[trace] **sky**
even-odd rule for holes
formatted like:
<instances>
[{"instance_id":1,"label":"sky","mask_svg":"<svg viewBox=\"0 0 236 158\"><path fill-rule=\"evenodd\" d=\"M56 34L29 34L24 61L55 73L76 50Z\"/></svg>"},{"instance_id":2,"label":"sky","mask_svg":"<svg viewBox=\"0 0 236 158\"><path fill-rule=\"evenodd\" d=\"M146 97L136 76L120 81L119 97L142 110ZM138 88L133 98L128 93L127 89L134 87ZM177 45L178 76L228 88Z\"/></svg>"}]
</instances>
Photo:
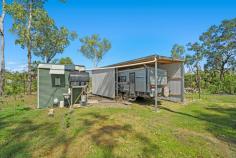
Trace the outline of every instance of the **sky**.
<instances>
[{"instance_id":1,"label":"sky","mask_svg":"<svg viewBox=\"0 0 236 158\"><path fill-rule=\"evenodd\" d=\"M57 0L48 0L44 7L55 21L57 26L65 26L71 31L76 31L80 38L88 35L97 34L108 39L112 43L112 48L105 55L99 66L103 66L150 55L155 54L166 56L170 56L170 52L172 47L175 43L185 45L190 42L194 42L198 41L198 37L212 25L218 25L223 19L231 19L236 17L236 0L69 0L65 3L62 3ZM18 71L26 69L27 59L27 50L15 45L16 36L8 31L12 25L12 20L10 16L7 16L5 22L5 33L6 43L5 47L6 59L6 68L13 71ZM74 63L84 65L88 68L92 68L92 62L84 57L79 51L81 45L78 39L71 42L62 54L57 55L56 58L67 57L71 57ZM36 57L33 57L33 60L40 60Z\"/></svg>"}]
</instances>

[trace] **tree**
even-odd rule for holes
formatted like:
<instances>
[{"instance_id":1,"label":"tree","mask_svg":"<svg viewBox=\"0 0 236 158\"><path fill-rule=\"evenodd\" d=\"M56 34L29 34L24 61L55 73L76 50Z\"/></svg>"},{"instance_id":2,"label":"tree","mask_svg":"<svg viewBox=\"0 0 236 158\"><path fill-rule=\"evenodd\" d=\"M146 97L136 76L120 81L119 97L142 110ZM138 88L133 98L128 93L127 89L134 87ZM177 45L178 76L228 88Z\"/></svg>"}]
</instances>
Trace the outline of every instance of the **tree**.
<instances>
[{"instance_id":1,"label":"tree","mask_svg":"<svg viewBox=\"0 0 236 158\"><path fill-rule=\"evenodd\" d=\"M65 27L57 28L53 22L51 25L45 25L42 27L38 29L38 31L34 37L35 37L33 51L35 55L41 57L43 60L44 58L45 63L50 63L55 56L59 53L63 53L64 49L70 44L70 40L75 40L73 39L77 38L77 34L74 32L70 33Z\"/></svg>"},{"instance_id":2,"label":"tree","mask_svg":"<svg viewBox=\"0 0 236 158\"><path fill-rule=\"evenodd\" d=\"M184 63L187 67L189 72L192 72L194 68L193 67L194 62L193 57L192 55L187 54L185 57L185 62Z\"/></svg>"},{"instance_id":3,"label":"tree","mask_svg":"<svg viewBox=\"0 0 236 158\"><path fill-rule=\"evenodd\" d=\"M5 46L4 33L4 21L6 12L5 8L6 4L5 0L2 0L2 13L0 19L0 36L1 40L0 57L0 96L3 95L4 87L4 83L5 75L4 77L5 71L5 54L4 50Z\"/></svg>"},{"instance_id":4,"label":"tree","mask_svg":"<svg viewBox=\"0 0 236 158\"><path fill-rule=\"evenodd\" d=\"M202 46L198 43L189 43L188 46L188 50L190 51L194 51L195 53L195 54L191 56L192 55L188 55L186 59L187 59L186 62L188 65L192 65L196 72L196 80L199 96L199 100L201 97L201 78L200 74L201 66L200 64L203 58L203 53Z\"/></svg>"},{"instance_id":5,"label":"tree","mask_svg":"<svg viewBox=\"0 0 236 158\"><path fill-rule=\"evenodd\" d=\"M235 66L236 54L236 17L235 19L229 20L225 20L219 25L214 25L210 27L207 31L200 36L200 41L202 42L202 46L204 53L205 51L205 56L207 60L207 64L205 66L206 69L216 70L219 71L220 75L220 80L223 81L225 72L231 68Z\"/></svg>"},{"instance_id":6,"label":"tree","mask_svg":"<svg viewBox=\"0 0 236 158\"><path fill-rule=\"evenodd\" d=\"M7 10L14 20L13 27L12 25L11 31L17 35L17 39L16 39L15 43L19 45L24 49L25 48L27 49L28 77L27 90L29 95L30 93L31 95L32 81L31 60L32 56L32 43L33 39L32 37L37 31L37 24L39 24L39 22L44 22L42 21L37 21L42 12L42 8L45 1L46 0L15 0L11 5L7 6Z\"/></svg>"},{"instance_id":7,"label":"tree","mask_svg":"<svg viewBox=\"0 0 236 158\"><path fill-rule=\"evenodd\" d=\"M68 65L69 65L73 64L72 59L69 57L64 57L66 58L61 58L59 62L59 64Z\"/></svg>"},{"instance_id":8,"label":"tree","mask_svg":"<svg viewBox=\"0 0 236 158\"><path fill-rule=\"evenodd\" d=\"M185 49L183 45L182 47L181 45L176 44L172 47L171 54L172 58L183 58L183 54L185 53Z\"/></svg>"},{"instance_id":9,"label":"tree","mask_svg":"<svg viewBox=\"0 0 236 158\"><path fill-rule=\"evenodd\" d=\"M80 41L82 44L81 49L80 47L80 52L87 58L93 61L93 66L96 67L97 67L98 64L102 59L105 54L105 53L109 51L111 47L111 43L105 38L101 39L98 34L92 34L94 35L83 37L85 38L81 38Z\"/></svg>"}]
</instances>

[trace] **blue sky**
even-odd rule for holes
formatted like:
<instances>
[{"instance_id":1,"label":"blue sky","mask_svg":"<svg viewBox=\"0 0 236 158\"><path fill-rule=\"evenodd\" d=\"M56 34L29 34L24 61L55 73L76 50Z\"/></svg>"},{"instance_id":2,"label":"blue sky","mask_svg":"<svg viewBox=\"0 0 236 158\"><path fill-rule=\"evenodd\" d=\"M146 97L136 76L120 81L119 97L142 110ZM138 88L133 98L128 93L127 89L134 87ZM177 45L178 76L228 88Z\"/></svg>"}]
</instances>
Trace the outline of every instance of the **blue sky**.
<instances>
[{"instance_id":1,"label":"blue sky","mask_svg":"<svg viewBox=\"0 0 236 158\"><path fill-rule=\"evenodd\" d=\"M170 50L175 43L185 45L189 42L197 41L199 36L202 32L206 31L208 27L214 24L218 24L225 19L231 19L236 17L236 0L67 0L67 3L61 3L56 0L48 0L45 7L49 14L55 21L58 26L64 26L72 31L76 31L80 37L96 33L110 40L112 44L111 50L105 55L103 60L98 66L107 65L118 62L145 56L155 53L166 56L170 56ZM6 65L8 69L15 70L19 70L24 69L27 62L26 57L26 50L24 50L14 44L15 36L8 31L12 24L11 18L7 15L5 24L6 38ZM66 48L64 53L56 56L58 58L70 56L75 64L83 64L88 68L92 67L92 62L88 60L78 51L80 44L79 40L71 42L70 46ZM38 58L33 57L33 61Z\"/></svg>"}]
</instances>

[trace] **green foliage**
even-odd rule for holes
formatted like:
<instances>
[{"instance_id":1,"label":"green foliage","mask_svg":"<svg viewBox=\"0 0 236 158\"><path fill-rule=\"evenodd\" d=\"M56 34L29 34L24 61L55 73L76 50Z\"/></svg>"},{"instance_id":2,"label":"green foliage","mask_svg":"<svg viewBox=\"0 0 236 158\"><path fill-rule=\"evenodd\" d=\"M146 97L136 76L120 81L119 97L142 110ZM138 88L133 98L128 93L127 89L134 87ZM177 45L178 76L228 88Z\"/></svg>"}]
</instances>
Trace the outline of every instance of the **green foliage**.
<instances>
[{"instance_id":1,"label":"green foliage","mask_svg":"<svg viewBox=\"0 0 236 158\"><path fill-rule=\"evenodd\" d=\"M186 65L192 68L191 72L192 71L196 73L196 79L195 81L198 89L199 99L201 98L201 79L200 72L201 68L200 64L202 59L203 59L202 47L197 43L190 43L186 46L188 46L188 50L190 51L194 51L195 53L195 54L191 56L191 55L186 56L186 59L185 64L188 64Z\"/></svg>"},{"instance_id":2,"label":"green foliage","mask_svg":"<svg viewBox=\"0 0 236 158\"><path fill-rule=\"evenodd\" d=\"M101 39L98 34L92 34L94 35L83 37L85 38L81 38L80 41L82 44L81 49L80 47L80 52L87 58L93 61L94 67L97 67L98 64L102 59L105 53L109 51L111 47L111 43L106 39L105 38Z\"/></svg>"},{"instance_id":3,"label":"green foliage","mask_svg":"<svg viewBox=\"0 0 236 158\"><path fill-rule=\"evenodd\" d=\"M27 5L30 5L29 1L20 3L15 2L7 7L8 13L13 16L14 22L11 31L17 34L19 38L14 42L19 45L23 48L28 47L29 43L32 50L35 55L41 57L47 64L54 58L56 54L63 52L65 48L69 45L71 40L77 39L77 34L74 32L69 32L67 28L64 27L58 28L55 24L54 20L49 17L47 13L42 7L44 1L39 1L32 3L33 7L32 8L32 18L30 31L28 31L29 15L29 11Z\"/></svg>"},{"instance_id":4,"label":"green foliage","mask_svg":"<svg viewBox=\"0 0 236 158\"><path fill-rule=\"evenodd\" d=\"M185 88L196 88L195 77L195 75L191 73L186 73L184 77L185 78L184 82L185 86Z\"/></svg>"},{"instance_id":5,"label":"green foliage","mask_svg":"<svg viewBox=\"0 0 236 158\"><path fill-rule=\"evenodd\" d=\"M77 39L77 34L74 32L70 33L67 28L64 27L58 28L53 24L51 25L45 25L39 29L35 35L35 40L33 47L33 51L35 55L40 57L47 63L51 62L55 55L59 53L63 53L64 49L70 44L70 41L75 39L76 37Z\"/></svg>"},{"instance_id":6,"label":"green foliage","mask_svg":"<svg viewBox=\"0 0 236 158\"><path fill-rule=\"evenodd\" d=\"M223 91L228 94L236 94L236 74L226 74L223 82Z\"/></svg>"},{"instance_id":7,"label":"green foliage","mask_svg":"<svg viewBox=\"0 0 236 158\"><path fill-rule=\"evenodd\" d=\"M21 94L25 94L27 90L27 82L28 73L26 72L11 72L7 71L5 77L6 78L4 86L6 96L7 95L11 95L15 96ZM33 79L32 90L33 92L37 91L37 82L36 77L37 76L33 75Z\"/></svg>"},{"instance_id":8,"label":"green foliage","mask_svg":"<svg viewBox=\"0 0 236 158\"><path fill-rule=\"evenodd\" d=\"M219 71L220 75L220 80L223 81L224 79L224 75L227 70L233 67L235 67L236 55L236 39L235 41L236 33L236 18L234 19L221 21L223 22L219 25L215 25L211 26L208 30L201 35L199 39L200 39L202 49L202 53L205 55L207 61L204 67L205 67L206 70L215 70Z\"/></svg>"},{"instance_id":9,"label":"green foliage","mask_svg":"<svg viewBox=\"0 0 236 158\"><path fill-rule=\"evenodd\" d=\"M65 128L69 128L70 126L70 116L71 118L70 114L71 116L70 112L65 112L64 117L64 122Z\"/></svg>"},{"instance_id":10,"label":"green foliage","mask_svg":"<svg viewBox=\"0 0 236 158\"><path fill-rule=\"evenodd\" d=\"M6 9L8 13L12 16L13 20L11 31L17 35L17 37L14 43L20 45L23 49L26 48L27 50L28 75L28 83L27 88L28 94L31 94L32 90L32 73L31 69L32 51L33 43L35 39L34 36L36 34L40 27L53 23L54 22L50 19L44 17L48 17L46 11L44 11L43 6L45 0L16 0L11 4L6 6Z\"/></svg>"},{"instance_id":11,"label":"green foliage","mask_svg":"<svg viewBox=\"0 0 236 158\"><path fill-rule=\"evenodd\" d=\"M59 64L68 65L74 64L73 63L73 62L71 58L69 57L64 57L66 58L62 58L59 60Z\"/></svg>"},{"instance_id":12,"label":"green foliage","mask_svg":"<svg viewBox=\"0 0 236 158\"><path fill-rule=\"evenodd\" d=\"M210 93L215 94L219 94L220 92L220 90L219 85L209 85L208 90Z\"/></svg>"},{"instance_id":13,"label":"green foliage","mask_svg":"<svg viewBox=\"0 0 236 158\"><path fill-rule=\"evenodd\" d=\"M37 32L37 28L43 25L47 25L53 22L52 20L45 20L46 13L42 8L44 2L43 0L35 1L28 0L26 1L16 0L18 1L15 1L11 4L6 7L7 12L11 15L14 21L14 22L10 31L16 34L17 36L15 43L19 45L23 48L28 47L29 43L31 43L33 39L31 36ZM31 27L29 27L29 21L31 21ZM30 12L32 16L31 17L30 19ZM44 21L41 20L44 19Z\"/></svg>"},{"instance_id":14,"label":"green foliage","mask_svg":"<svg viewBox=\"0 0 236 158\"><path fill-rule=\"evenodd\" d=\"M220 93L235 94L235 89L236 83L235 85L236 77L235 79L236 56L236 42L235 38L236 34L236 18L231 20L225 20L219 25L215 25L211 26L208 30L201 35L199 39L201 41L194 43L188 43L188 50L194 52L194 54L186 56L186 61L185 63L188 68L190 72L194 72L194 78L196 78L195 83L200 89L200 87L206 89L212 93ZM204 72L200 73L202 65L204 65ZM187 86L194 85L187 81Z\"/></svg>"},{"instance_id":15,"label":"green foliage","mask_svg":"<svg viewBox=\"0 0 236 158\"><path fill-rule=\"evenodd\" d=\"M236 74L231 73L227 73L225 74L225 78L222 82L219 75L215 75L212 73L207 73L203 71L200 71L201 83L201 89L203 89L213 94L236 94ZM196 78L196 74L190 73L186 73L185 76L185 88L190 89L188 88L193 89L193 91L198 88Z\"/></svg>"},{"instance_id":16,"label":"green foliage","mask_svg":"<svg viewBox=\"0 0 236 158\"><path fill-rule=\"evenodd\" d=\"M5 81L6 83L4 88L5 90L5 94L8 95L17 95L24 92L25 91L25 87L23 86L26 84L22 82L25 82L27 80L26 73L12 72L6 72L6 81Z\"/></svg>"},{"instance_id":17,"label":"green foliage","mask_svg":"<svg viewBox=\"0 0 236 158\"><path fill-rule=\"evenodd\" d=\"M183 58L184 52L185 54L185 50L184 46L183 46L176 44L172 47L171 54L172 58L177 58L178 59Z\"/></svg>"}]
</instances>

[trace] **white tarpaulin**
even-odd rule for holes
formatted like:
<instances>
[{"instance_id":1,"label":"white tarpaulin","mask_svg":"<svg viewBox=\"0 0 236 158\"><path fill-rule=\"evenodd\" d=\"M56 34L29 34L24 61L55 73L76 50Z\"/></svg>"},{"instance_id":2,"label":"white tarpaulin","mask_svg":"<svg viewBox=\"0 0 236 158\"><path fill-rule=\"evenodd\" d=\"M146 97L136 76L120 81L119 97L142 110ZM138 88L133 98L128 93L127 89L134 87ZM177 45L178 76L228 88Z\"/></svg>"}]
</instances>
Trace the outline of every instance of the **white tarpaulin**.
<instances>
[{"instance_id":1,"label":"white tarpaulin","mask_svg":"<svg viewBox=\"0 0 236 158\"><path fill-rule=\"evenodd\" d=\"M99 70L92 70L92 92L93 94L102 96L111 98L115 98L115 69L105 69L101 70L97 69Z\"/></svg>"}]
</instances>

